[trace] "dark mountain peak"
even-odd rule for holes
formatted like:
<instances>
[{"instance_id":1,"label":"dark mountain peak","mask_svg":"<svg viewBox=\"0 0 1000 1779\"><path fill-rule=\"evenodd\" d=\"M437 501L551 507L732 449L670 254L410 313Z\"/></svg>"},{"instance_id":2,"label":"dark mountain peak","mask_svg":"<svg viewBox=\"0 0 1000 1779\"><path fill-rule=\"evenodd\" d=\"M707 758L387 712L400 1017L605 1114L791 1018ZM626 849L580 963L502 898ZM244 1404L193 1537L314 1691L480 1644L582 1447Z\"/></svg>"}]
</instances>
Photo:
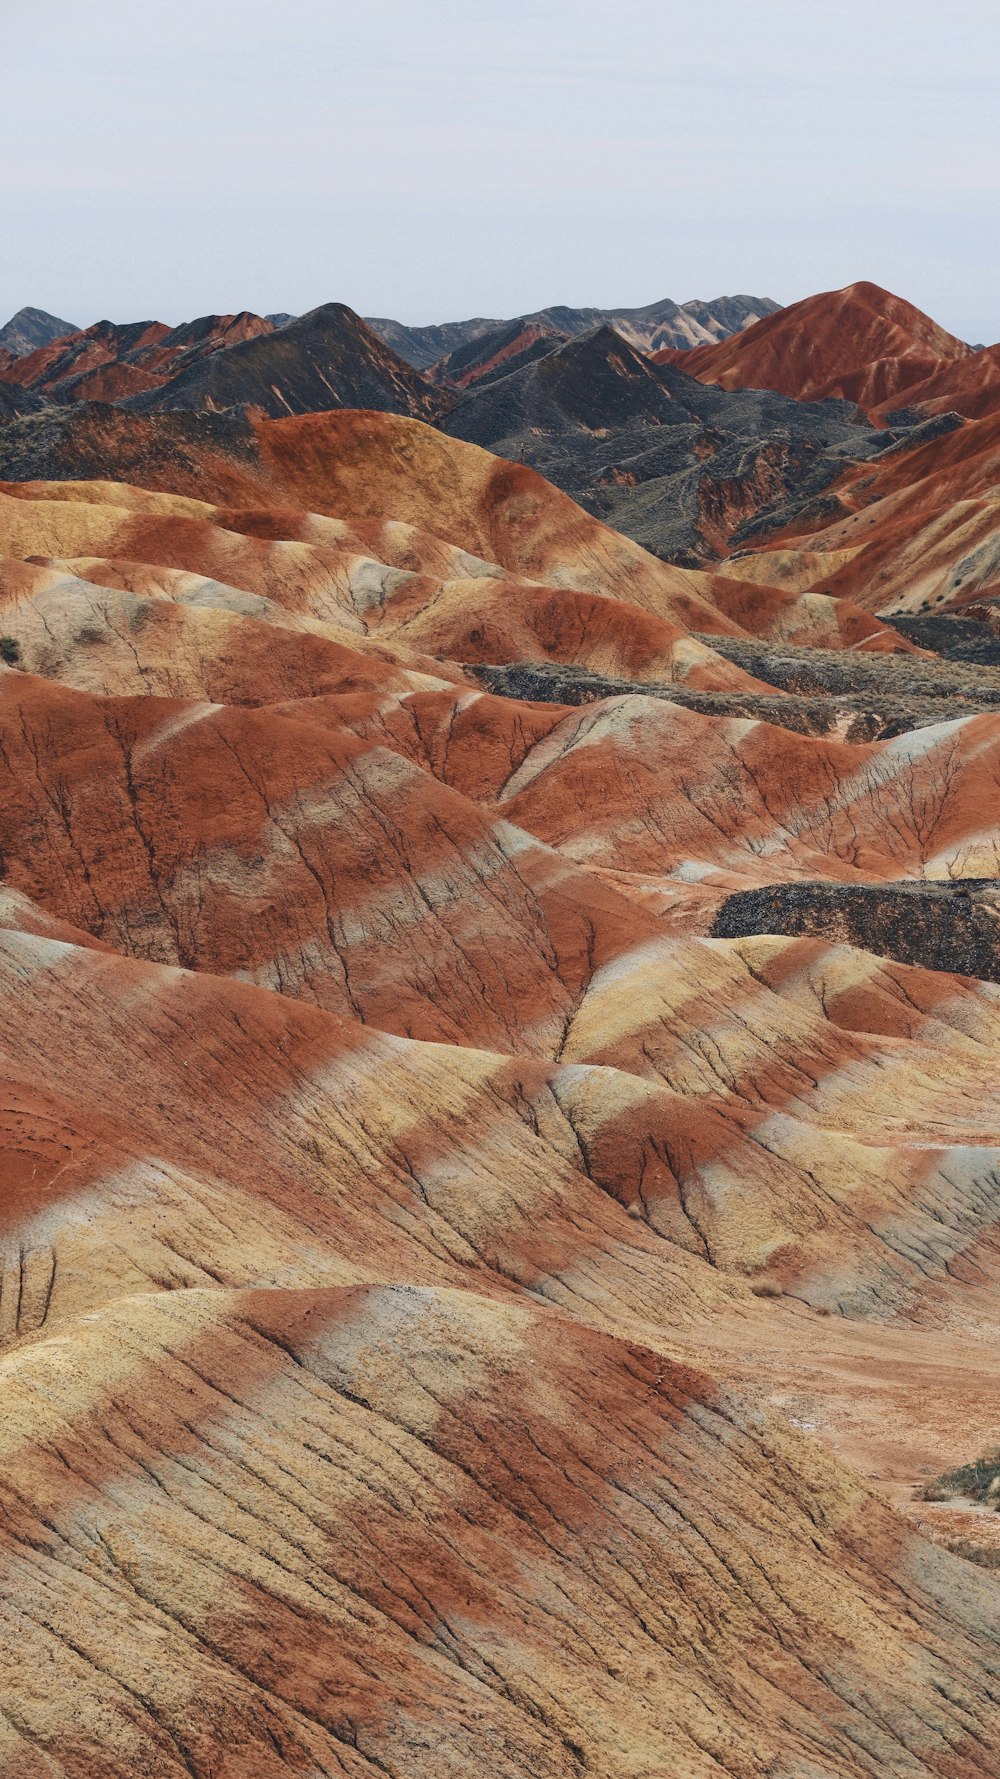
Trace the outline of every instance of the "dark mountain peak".
<instances>
[{"instance_id":1,"label":"dark mountain peak","mask_svg":"<svg viewBox=\"0 0 1000 1779\"><path fill-rule=\"evenodd\" d=\"M103 319L67 337L66 343L92 341L115 346L121 355L153 340L162 341L171 331L166 324L151 320L128 323L115 323L107 319Z\"/></svg>"},{"instance_id":2,"label":"dark mountain peak","mask_svg":"<svg viewBox=\"0 0 1000 1779\"><path fill-rule=\"evenodd\" d=\"M372 338L377 337L361 316L348 305L338 301L329 301L305 312L286 325L285 332L348 327L353 333L362 331Z\"/></svg>"},{"instance_id":3,"label":"dark mountain peak","mask_svg":"<svg viewBox=\"0 0 1000 1779\"><path fill-rule=\"evenodd\" d=\"M778 313L782 306L772 299L740 293L708 300L692 299L682 305L684 313L700 324L709 333L720 339L739 332L772 314Z\"/></svg>"},{"instance_id":4,"label":"dark mountain peak","mask_svg":"<svg viewBox=\"0 0 1000 1779\"><path fill-rule=\"evenodd\" d=\"M642 362L636 349L611 322L606 320L600 322L588 331L566 341L564 351L569 357L581 353L585 350L605 355L614 352L620 352L638 365Z\"/></svg>"},{"instance_id":5,"label":"dark mountain peak","mask_svg":"<svg viewBox=\"0 0 1000 1779\"><path fill-rule=\"evenodd\" d=\"M330 301L292 320L276 331L261 320L259 331L185 365L162 386L130 397L125 405L137 412L183 409L203 411L245 406L263 416L273 418L340 407L357 407L399 413L429 420L441 413L442 399L412 367L399 358L348 305Z\"/></svg>"},{"instance_id":6,"label":"dark mountain peak","mask_svg":"<svg viewBox=\"0 0 1000 1779\"><path fill-rule=\"evenodd\" d=\"M0 331L0 351L8 351L15 357L25 357L39 347L77 331L74 325L35 307L26 306L20 309Z\"/></svg>"},{"instance_id":7,"label":"dark mountain peak","mask_svg":"<svg viewBox=\"0 0 1000 1779\"><path fill-rule=\"evenodd\" d=\"M566 339L550 355L552 361L547 374L593 376L603 373L640 382L659 391L664 385L657 368L628 338L609 322L602 322L588 331Z\"/></svg>"}]
</instances>

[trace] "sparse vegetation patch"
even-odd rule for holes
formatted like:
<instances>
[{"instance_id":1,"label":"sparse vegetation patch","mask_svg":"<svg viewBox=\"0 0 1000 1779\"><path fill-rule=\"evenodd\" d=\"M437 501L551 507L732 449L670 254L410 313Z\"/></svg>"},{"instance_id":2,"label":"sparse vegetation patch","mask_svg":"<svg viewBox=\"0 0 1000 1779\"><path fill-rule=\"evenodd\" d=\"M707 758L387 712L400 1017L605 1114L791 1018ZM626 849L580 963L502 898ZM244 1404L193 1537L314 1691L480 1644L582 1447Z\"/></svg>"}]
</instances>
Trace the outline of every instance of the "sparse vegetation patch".
<instances>
[{"instance_id":1,"label":"sparse vegetation patch","mask_svg":"<svg viewBox=\"0 0 1000 1779\"><path fill-rule=\"evenodd\" d=\"M1000 1510L1000 1450L991 1455L983 1457L941 1475L923 1489L923 1498L928 1501L943 1501L962 1496Z\"/></svg>"}]
</instances>

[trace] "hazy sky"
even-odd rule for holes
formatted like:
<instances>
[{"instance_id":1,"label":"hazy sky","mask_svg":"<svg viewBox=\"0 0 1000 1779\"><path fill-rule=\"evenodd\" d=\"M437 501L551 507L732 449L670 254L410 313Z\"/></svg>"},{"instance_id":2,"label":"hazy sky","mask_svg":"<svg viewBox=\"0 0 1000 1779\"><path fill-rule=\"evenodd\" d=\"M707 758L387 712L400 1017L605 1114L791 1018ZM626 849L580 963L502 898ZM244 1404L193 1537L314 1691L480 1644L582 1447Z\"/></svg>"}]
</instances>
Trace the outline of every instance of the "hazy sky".
<instances>
[{"instance_id":1,"label":"hazy sky","mask_svg":"<svg viewBox=\"0 0 1000 1779\"><path fill-rule=\"evenodd\" d=\"M417 321L510 314L557 302L606 305L747 291L785 301L864 277L898 290L967 339L1000 337L1000 11L995 0L684 0L179 0L35 0L5 9L2 25L0 320L27 301L79 322L155 317L170 322L209 311L303 309L337 298L365 313Z\"/></svg>"}]
</instances>

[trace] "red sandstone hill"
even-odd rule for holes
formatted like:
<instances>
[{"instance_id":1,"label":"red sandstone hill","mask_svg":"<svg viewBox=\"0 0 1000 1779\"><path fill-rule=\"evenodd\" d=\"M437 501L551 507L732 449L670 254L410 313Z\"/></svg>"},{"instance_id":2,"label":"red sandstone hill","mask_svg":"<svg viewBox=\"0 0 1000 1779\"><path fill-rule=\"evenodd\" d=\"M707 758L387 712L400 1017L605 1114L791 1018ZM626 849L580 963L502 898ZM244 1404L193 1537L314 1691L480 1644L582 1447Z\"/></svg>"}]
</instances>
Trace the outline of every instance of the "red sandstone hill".
<instances>
[{"instance_id":1,"label":"red sandstone hill","mask_svg":"<svg viewBox=\"0 0 1000 1779\"><path fill-rule=\"evenodd\" d=\"M4 374L6 381L57 399L63 385L110 365L123 361L130 352L162 341L170 331L164 324L150 321L122 325L101 321L87 328L49 342L17 360Z\"/></svg>"},{"instance_id":2,"label":"red sandstone hill","mask_svg":"<svg viewBox=\"0 0 1000 1779\"><path fill-rule=\"evenodd\" d=\"M933 374L943 362L974 358L973 349L937 325L913 305L871 283L860 282L839 291L821 293L783 309L722 342L681 353L673 351L653 355L658 361L679 363L688 374L727 389L770 389L801 400L816 400L833 396L854 402L866 409L903 404L902 392Z\"/></svg>"}]
</instances>

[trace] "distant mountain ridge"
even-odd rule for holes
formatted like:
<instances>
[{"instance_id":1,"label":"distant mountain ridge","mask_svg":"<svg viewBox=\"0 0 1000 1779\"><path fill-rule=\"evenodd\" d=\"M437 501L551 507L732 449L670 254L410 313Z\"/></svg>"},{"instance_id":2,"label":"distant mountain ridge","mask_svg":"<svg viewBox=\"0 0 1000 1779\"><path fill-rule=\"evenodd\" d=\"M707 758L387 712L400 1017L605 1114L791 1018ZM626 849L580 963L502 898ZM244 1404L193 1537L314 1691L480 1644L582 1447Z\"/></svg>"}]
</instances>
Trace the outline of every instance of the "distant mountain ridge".
<instances>
[{"instance_id":1,"label":"distant mountain ridge","mask_svg":"<svg viewBox=\"0 0 1000 1779\"><path fill-rule=\"evenodd\" d=\"M235 315L208 315L172 329L155 320L121 324L104 321L49 341L21 357L0 353L0 420L8 421L48 403L113 402L147 412L165 408L204 410L249 406L269 417L341 407L373 408L433 420L441 410L441 400L430 385L343 304L327 304L301 317L262 317L245 310Z\"/></svg>"},{"instance_id":2,"label":"distant mountain ridge","mask_svg":"<svg viewBox=\"0 0 1000 1779\"><path fill-rule=\"evenodd\" d=\"M642 352L668 344L695 345L724 338L732 326L744 327L778 309L769 299L736 296L682 305L666 300L642 308L609 311L558 306L507 322L480 318L416 329L392 320L365 321L344 305L331 302L298 317L284 313L207 315L173 328L155 320L121 323L102 320L80 330L38 309L23 308L0 332L0 383L22 393L4 393L0 419L9 420L48 402L88 400L132 403L144 410L165 407L222 407L247 403L272 416L336 406L365 406L432 419L442 412L442 398L431 393L427 383L458 388L506 373L528 358L537 358L566 340L610 325Z\"/></svg>"},{"instance_id":3,"label":"distant mountain ridge","mask_svg":"<svg viewBox=\"0 0 1000 1779\"><path fill-rule=\"evenodd\" d=\"M514 326L543 328L568 338L607 325L642 350L647 352L669 347L683 349L719 341L780 310L781 306L771 299L740 294L706 301L698 299L679 304L668 298L644 306L609 309L558 305L508 319L474 319L420 327L382 318L367 318L369 326L397 353L422 372L484 336Z\"/></svg>"}]
</instances>

